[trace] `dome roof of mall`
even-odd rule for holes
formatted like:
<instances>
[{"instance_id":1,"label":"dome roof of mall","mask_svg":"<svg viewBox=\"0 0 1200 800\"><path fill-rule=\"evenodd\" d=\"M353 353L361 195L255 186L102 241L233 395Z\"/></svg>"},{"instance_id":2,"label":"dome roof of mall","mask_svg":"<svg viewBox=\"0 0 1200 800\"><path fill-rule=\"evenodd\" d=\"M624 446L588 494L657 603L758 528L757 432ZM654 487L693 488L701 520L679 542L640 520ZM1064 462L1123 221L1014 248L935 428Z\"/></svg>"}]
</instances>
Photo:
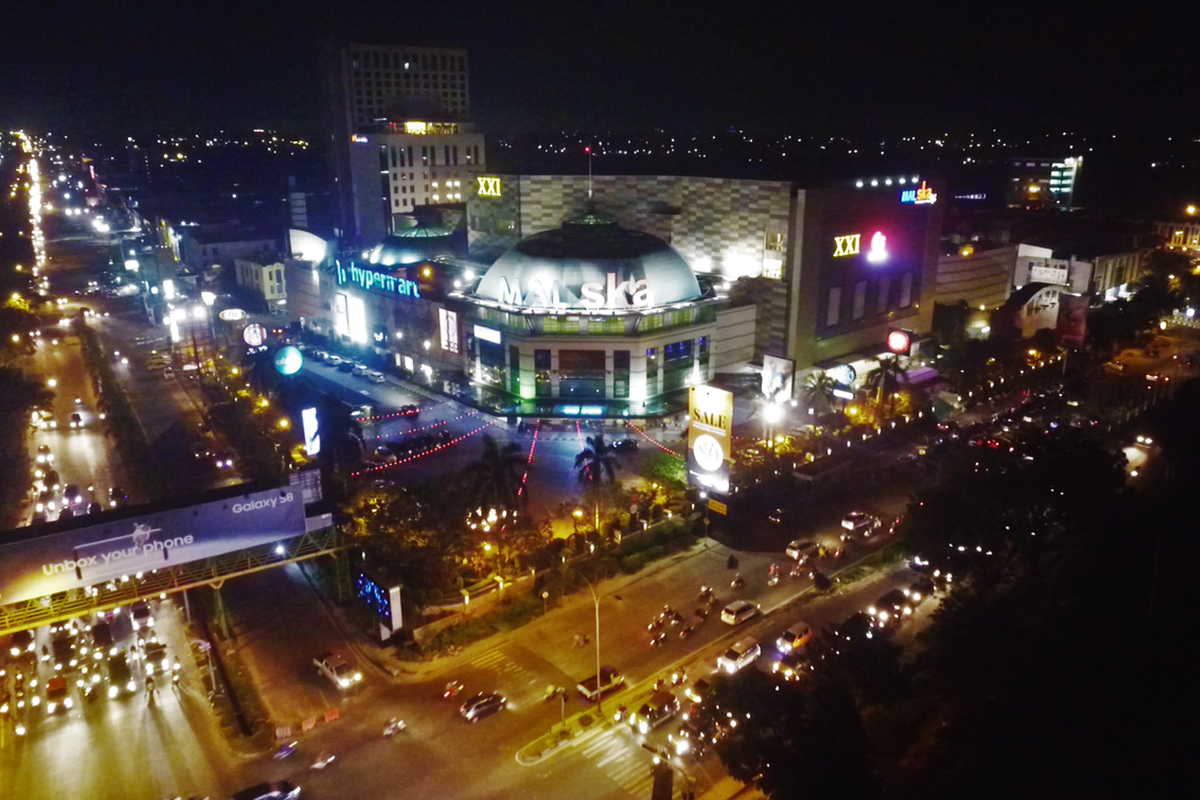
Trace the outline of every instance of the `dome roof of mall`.
<instances>
[{"instance_id":1,"label":"dome roof of mall","mask_svg":"<svg viewBox=\"0 0 1200 800\"><path fill-rule=\"evenodd\" d=\"M439 226L423 224L401 229L394 234L387 236L369 252L368 263L387 266L412 264L427 260L435 256L452 254L452 232Z\"/></svg>"},{"instance_id":2,"label":"dome roof of mall","mask_svg":"<svg viewBox=\"0 0 1200 800\"><path fill-rule=\"evenodd\" d=\"M568 308L582 308L581 287L588 282L606 286L645 280L648 284L653 307L700 299L703 292L696 276L682 256L663 240L649 233L620 227L609 217L593 210L563 222L561 227L533 234L516 243L487 270L475 291L477 297L502 302L517 285L526 293L537 284L546 292L558 291L557 298Z\"/></svg>"}]
</instances>

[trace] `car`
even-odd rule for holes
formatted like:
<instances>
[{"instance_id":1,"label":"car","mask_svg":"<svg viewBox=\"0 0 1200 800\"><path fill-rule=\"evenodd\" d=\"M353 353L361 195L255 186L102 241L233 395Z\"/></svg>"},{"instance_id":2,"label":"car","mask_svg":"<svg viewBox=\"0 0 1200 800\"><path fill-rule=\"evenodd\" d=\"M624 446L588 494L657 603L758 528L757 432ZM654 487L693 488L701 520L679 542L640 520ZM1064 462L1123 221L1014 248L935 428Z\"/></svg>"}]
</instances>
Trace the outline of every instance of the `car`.
<instances>
[{"instance_id":1,"label":"car","mask_svg":"<svg viewBox=\"0 0 1200 800\"><path fill-rule=\"evenodd\" d=\"M785 550L785 555L793 559L798 560L819 546L817 542L805 540L794 540L788 544Z\"/></svg>"},{"instance_id":2,"label":"car","mask_svg":"<svg viewBox=\"0 0 1200 800\"><path fill-rule=\"evenodd\" d=\"M38 495L35 506L35 512L44 516L50 512L54 512L58 507L54 492L49 489L44 489Z\"/></svg>"},{"instance_id":3,"label":"car","mask_svg":"<svg viewBox=\"0 0 1200 800\"><path fill-rule=\"evenodd\" d=\"M36 641L32 630L22 630L13 633L10 639L8 653L14 660L36 652Z\"/></svg>"},{"instance_id":4,"label":"car","mask_svg":"<svg viewBox=\"0 0 1200 800\"><path fill-rule=\"evenodd\" d=\"M846 515L841 522L841 527L851 534L860 534L864 536L870 536L874 529L879 526L880 522L876 517L865 512L859 511L853 511ZM846 533L842 535L843 540L848 537Z\"/></svg>"},{"instance_id":5,"label":"car","mask_svg":"<svg viewBox=\"0 0 1200 800\"><path fill-rule=\"evenodd\" d=\"M84 421L80 413L76 412L72 412L70 415L70 420L69 427L73 429L81 429L85 426Z\"/></svg>"},{"instance_id":6,"label":"car","mask_svg":"<svg viewBox=\"0 0 1200 800\"><path fill-rule=\"evenodd\" d=\"M872 638L875 627L874 618L863 611L854 613L835 628L835 635L840 639L851 641L862 638Z\"/></svg>"},{"instance_id":7,"label":"car","mask_svg":"<svg viewBox=\"0 0 1200 800\"><path fill-rule=\"evenodd\" d=\"M93 647L93 656L96 660L117 655L120 649L115 645L110 624L104 620L92 626L91 632Z\"/></svg>"},{"instance_id":8,"label":"car","mask_svg":"<svg viewBox=\"0 0 1200 800\"><path fill-rule=\"evenodd\" d=\"M137 687L132 674L126 655L118 650L115 654L109 657L106 663L109 686L107 691L109 698L115 698L121 695L134 693Z\"/></svg>"},{"instance_id":9,"label":"car","mask_svg":"<svg viewBox=\"0 0 1200 800\"><path fill-rule=\"evenodd\" d=\"M131 606L131 618L133 630L136 631L146 628L151 628L155 625L155 620L151 610L147 602L143 600L135 603Z\"/></svg>"},{"instance_id":10,"label":"car","mask_svg":"<svg viewBox=\"0 0 1200 800\"><path fill-rule=\"evenodd\" d=\"M164 644L154 641L145 645L141 655L144 672L149 676L170 673L172 664L170 657Z\"/></svg>"},{"instance_id":11,"label":"car","mask_svg":"<svg viewBox=\"0 0 1200 800\"><path fill-rule=\"evenodd\" d=\"M109 507L117 507L129 504L129 496L121 487L113 487L109 489Z\"/></svg>"},{"instance_id":12,"label":"car","mask_svg":"<svg viewBox=\"0 0 1200 800\"><path fill-rule=\"evenodd\" d=\"M228 469L233 467L233 459L231 455L224 451L216 451L213 456L215 466L220 469Z\"/></svg>"},{"instance_id":13,"label":"car","mask_svg":"<svg viewBox=\"0 0 1200 800\"><path fill-rule=\"evenodd\" d=\"M64 488L63 499L64 504L70 506L75 506L83 503L83 495L78 486L74 484L69 484Z\"/></svg>"},{"instance_id":14,"label":"car","mask_svg":"<svg viewBox=\"0 0 1200 800\"><path fill-rule=\"evenodd\" d=\"M385 383L386 379L382 372L375 371L369 371L366 376L369 381L374 384L380 384Z\"/></svg>"},{"instance_id":15,"label":"car","mask_svg":"<svg viewBox=\"0 0 1200 800\"><path fill-rule=\"evenodd\" d=\"M810 626L804 622L798 622L786 630L776 641L776 649L780 652L785 654L804 647L812 637L813 632Z\"/></svg>"},{"instance_id":16,"label":"car","mask_svg":"<svg viewBox=\"0 0 1200 800\"><path fill-rule=\"evenodd\" d=\"M726 623L732 625L737 625L753 617L759 613L760 609L759 605L747 600L738 600L731 603L724 608L721 613L721 620Z\"/></svg>"},{"instance_id":17,"label":"car","mask_svg":"<svg viewBox=\"0 0 1200 800\"><path fill-rule=\"evenodd\" d=\"M702 703L705 698L712 687L710 682L703 678L696 678L684 691L684 695L692 702L697 704Z\"/></svg>"},{"instance_id":18,"label":"car","mask_svg":"<svg viewBox=\"0 0 1200 800\"><path fill-rule=\"evenodd\" d=\"M624 438L615 442L612 449L617 453L634 453L638 452L639 443L636 439L628 438Z\"/></svg>"},{"instance_id":19,"label":"car","mask_svg":"<svg viewBox=\"0 0 1200 800\"><path fill-rule=\"evenodd\" d=\"M419 406L412 404L407 404L399 407L399 413L403 415L414 415L419 413Z\"/></svg>"},{"instance_id":20,"label":"car","mask_svg":"<svg viewBox=\"0 0 1200 800\"><path fill-rule=\"evenodd\" d=\"M728 674L737 673L757 659L761 653L760 645L752 638L746 638L736 642L724 653L717 660L717 668Z\"/></svg>"},{"instance_id":21,"label":"car","mask_svg":"<svg viewBox=\"0 0 1200 800\"><path fill-rule=\"evenodd\" d=\"M789 681L798 680L811 668L808 653L798 650L794 650L782 656L772 663L772 672Z\"/></svg>"},{"instance_id":22,"label":"car","mask_svg":"<svg viewBox=\"0 0 1200 800\"><path fill-rule=\"evenodd\" d=\"M934 581L927 576L921 576L908 587L903 590L910 603L914 606L924 598L933 595L936 591L936 587Z\"/></svg>"},{"instance_id":23,"label":"car","mask_svg":"<svg viewBox=\"0 0 1200 800\"><path fill-rule=\"evenodd\" d=\"M173 367L168 366L163 369L162 373L162 377L167 380L173 379L175 377L175 373Z\"/></svg>"},{"instance_id":24,"label":"car","mask_svg":"<svg viewBox=\"0 0 1200 800\"><path fill-rule=\"evenodd\" d=\"M336 367L339 372L348 373L352 372L357 365L352 360L342 360Z\"/></svg>"},{"instance_id":25,"label":"car","mask_svg":"<svg viewBox=\"0 0 1200 800\"><path fill-rule=\"evenodd\" d=\"M40 464L49 464L53 462L53 456L48 445L38 445L36 457L36 462Z\"/></svg>"},{"instance_id":26,"label":"car","mask_svg":"<svg viewBox=\"0 0 1200 800\"><path fill-rule=\"evenodd\" d=\"M871 606L867 607L867 614L875 618L879 626L885 626L889 624L895 625L902 621L904 617L909 616L914 612L908 597L902 589L893 589L881 597Z\"/></svg>"},{"instance_id":27,"label":"car","mask_svg":"<svg viewBox=\"0 0 1200 800\"><path fill-rule=\"evenodd\" d=\"M313 663L317 666L319 673L324 675L341 690L345 690L362 681L362 672L353 669L341 656L331 652L326 652L314 658Z\"/></svg>"},{"instance_id":28,"label":"car","mask_svg":"<svg viewBox=\"0 0 1200 800\"><path fill-rule=\"evenodd\" d=\"M100 503L96 502L90 502L87 504L86 513L89 515L98 514L102 512L103 508Z\"/></svg>"},{"instance_id":29,"label":"car","mask_svg":"<svg viewBox=\"0 0 1200 800\"><path fill-rule=\"evenodd\" d=\"M367 376L370 371L369 368L364 365L359 364L355 364L350 372L354 376L362 377Z\"/></svg>"},{"instance_id":30,"label":"car","mask_svg":"<svg viewBox=\"0 0 1200 800\"><path fill-rule=\"evenodd\" d=\"M194 458L201 459L209 457L213 455L211 447L207 440L202 439L192 443L191 449Z\"/></svg>"},{"instance_id":31,"label":"car","mask_svg":"<svg viewBox=\"0 0 1200 800\"><path fill-rule=\"evenodd\" d=\"M469 722L476 722L484 717L503 709L507 703L506 697L498 692L480 693L469 699L459 708L460 715Z\"/></svg>"},{"instance_id":32,"label":"car","mask_svg":"<svg viewBox=\"0 0 1200 800\"><path fill-rule=\"evenodd\" d=\"M579 682L576 688L589 700L594 700L617 689L625 684L625 678L612 666L605 665L600 668L599 675L594 675Z\"/></svg>"},{"instance_id":33,"label":"car","mask_svg":"<svg viewBox=\"0 0 1200 800\"><path fill-rule=\"evenodd\" d=\"M300 796L301 788L289 781L278 781L276 782L262 783L240 791L233 795L233 800L289 800Z\"/></svg>"},{"instance_id":34,"label":"car","mask_svg":"<svg viewBox=\"0 0 1200 800\"><path fill-rule=\"evenodd\" d=\"M69 633L64 631L54 635L51 643L53 667L56 672L62 672L66 670L72 670L78 667L79 661L73 640Z\"/></svg>"},{"instance_id":35,"label":"car","mask_svg":"<svg viewBox=\"0 0 1200 800\"><path fill-rule=\"evenodd\" d=\"M69 689L66 679L61 676L55 676L48 681L46 687L46 713L51 714L61 711L69 710L73 705L73 701L69 694Z\"/></svg>"},{"instance_id":36,"label":"car","mask_svg":"<svg viewBox=\"0 0 1200 800\"><path fill-rule=\"evenodd\" d=\"M328 356L328 352L318 349L312 349L307 352L308 360L313 361L323 361Z\"/></svg>"},{"instance_id":37,"label":"car","mask_svg":"<svg viewBox=\"0 0 1200 800\"><path fill-rule=\"evenodd\" d=\"M651 730L658 727L672 718L678 713L680 705L678 699L668 691L660 689L654 692L648 701L642 705L635 711L630 712L627 717L628 724L638 733L647 734Z\"/></svg>"},{"instance_id":38,"label":"car","mask_svg":"<svg viewBox=\"0 0 1200 800\"><path fill-rule=\"evenodd\" d=\"M343 363L343 359L335 354L326 354L324 361L326 365L337 367Z\"/></svg>"}]
</instances>

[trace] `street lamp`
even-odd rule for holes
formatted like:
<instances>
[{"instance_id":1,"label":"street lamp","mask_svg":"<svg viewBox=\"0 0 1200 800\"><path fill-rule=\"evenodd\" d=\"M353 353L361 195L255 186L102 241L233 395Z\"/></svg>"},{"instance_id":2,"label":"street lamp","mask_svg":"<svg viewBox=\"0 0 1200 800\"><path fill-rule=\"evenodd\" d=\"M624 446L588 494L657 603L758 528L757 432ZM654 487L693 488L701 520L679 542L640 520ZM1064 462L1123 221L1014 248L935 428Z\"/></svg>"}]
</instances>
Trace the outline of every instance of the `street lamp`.
<instances>
[{"instance_id":1,"label":"street lamp","mask_svg":"<svg viewBox=\"0 0 1200 800\"><path fill-rule=\"evenodd\" d=\"M597 716L603 718L602 700L603 690L601 670L600 641L600 600L612 593L597 595L593 584L584 576L580 575L588 587L594 601L595 615L596 672L597 706ZM617 601L623 599L618 595L612 594Z\"/></svg>"}]
</instances>

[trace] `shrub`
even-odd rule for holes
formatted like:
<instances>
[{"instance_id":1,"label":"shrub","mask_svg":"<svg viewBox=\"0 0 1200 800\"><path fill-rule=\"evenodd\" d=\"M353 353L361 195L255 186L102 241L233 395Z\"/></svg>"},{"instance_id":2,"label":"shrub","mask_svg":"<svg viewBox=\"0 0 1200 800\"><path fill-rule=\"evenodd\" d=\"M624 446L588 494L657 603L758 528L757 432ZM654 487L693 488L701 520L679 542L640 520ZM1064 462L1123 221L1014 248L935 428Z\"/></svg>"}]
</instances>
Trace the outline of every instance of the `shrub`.
<instances>
[{"instance_id":1,"label":"shrub","mask_svg":"<svg viewBox=\"0 0 1200 800\"><path fill-rule=\"evenodd\" d=\"M645 565L646 561L644 557L641 553L636 553L625 557L620 560L620 564L623 571L630 574L635 573L641 569Z\"/></svg>"}]
</instances>

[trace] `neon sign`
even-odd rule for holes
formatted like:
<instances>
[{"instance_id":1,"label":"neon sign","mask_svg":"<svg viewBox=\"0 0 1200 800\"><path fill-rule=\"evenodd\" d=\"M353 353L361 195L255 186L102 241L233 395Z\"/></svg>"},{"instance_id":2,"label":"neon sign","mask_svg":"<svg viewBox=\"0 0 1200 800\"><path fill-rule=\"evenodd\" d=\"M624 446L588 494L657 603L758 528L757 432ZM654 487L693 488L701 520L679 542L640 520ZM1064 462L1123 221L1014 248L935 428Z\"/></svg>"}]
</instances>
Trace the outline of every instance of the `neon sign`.
<instances>
[{"instance_id":1,"label":"neon sign","mask_svg":"<svg viewBox=\"0 0 1200 800\"><path fill-rule=\"evenodd\" d=\"M338 262L337 267L338 285L354 284L364 289L369 290L377 289L404 297L421 299L418 283L386 273L367 269L351 264L348 270Z\"/></svg>"},{"instance_id":2,"label":"neon sign","mask_svg":"<svg viewBox=\"0 0 1200 800\"><path fill-rule=\"evenodd\" d=\"M872 263L881 263L887 260L889 255L886 248L886 236L881 232L876 231L873 235L871 239L870 249L867 255L867 260Z\"/></svg>"},{"instance_id":3,"label":"neon sign","mask_svg":"<svg viewBox=\"0 0 1200 800\"><path fill-rule=\"evenodd\" d=\"M497 198L501 197L502 191L501 179L498 177L477 177L477 195L481 197L493 197Z\"/></svg>"},{"instance_id":4,"label":"neon sign","mask_svg":"<svg viewBox=\"0 0 1200 800\"><path fill-rule=\"evenodd\" d=\"M835 236L835 248L834 257L838 257L856 255L860 253L860 246L861 234L852 234L854 235Z\"/></svg>"},{"instance_id":5,"label":"neon sign","mask_svg":"<svg viewBox=\"0 0 1200 800\"><path fill-rule=\"evenodd\" d=\"M937 199L937 195L933 190L928 187L926 181L922 181L919 188L903 190L900 197L900 202L907 204L927 204L931 205L935 203Z\"/></svg>"},{"instance_id":6,"label":"neon sign","mask_svg":"<svg viewBox=\"0 0 1200 800\"><path fill-rule=\"evenodd\" d=\"M366 136L357 134L353 134L351 137L351 142L359 144L365 144L369 142Z\"/></svg>"}]
</instances>

